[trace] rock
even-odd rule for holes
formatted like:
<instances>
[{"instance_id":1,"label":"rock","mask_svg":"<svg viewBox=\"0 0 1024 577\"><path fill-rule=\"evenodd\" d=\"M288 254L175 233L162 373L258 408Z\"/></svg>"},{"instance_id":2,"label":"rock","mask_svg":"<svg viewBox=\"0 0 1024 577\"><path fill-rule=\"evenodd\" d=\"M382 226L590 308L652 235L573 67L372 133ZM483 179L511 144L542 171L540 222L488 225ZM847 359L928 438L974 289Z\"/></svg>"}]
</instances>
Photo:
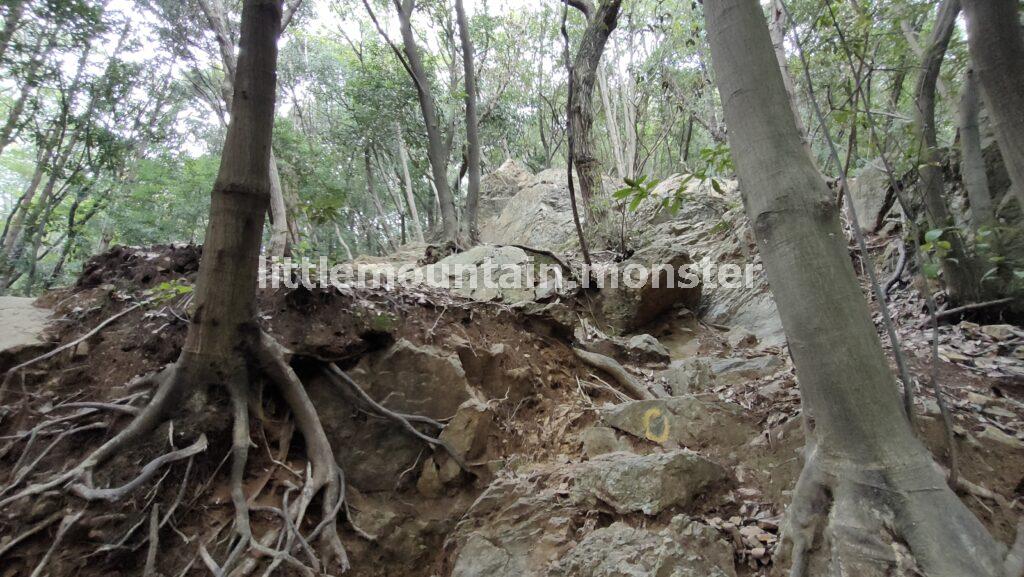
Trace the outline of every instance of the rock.
<instances>
[{"instance_id":1,"label":"rock","mask_svg":"<svg viewBox=\"0 0 1024 577\"><path fill-rule=\"evenodd\" d=\"M629 339L626 345L627 352L634 360L654 362L662 362L666 363L671 360L669 351L654 336L647 334L634 335Z\"/></svg>"},{"instance_id":2,"label":"rock","mask_svg":"<svg viewBox=\"0 0 1024 577\"><path fill-rule=\"evenodd\" d=\"M473 392L467 380L459 358L430 345L419 346L401 338L382 355L372 360L368 368L361 367L353 375L367 393L389 408L405 413L422 415L436 419L447 419L453 416L463 403L473 397ZM359 375L366 375L360 380Z\"/></svg>"},{"instance_id":3,"label":"rock","mask_svg":"<svg viewBox=\"0 0 1024 577\"><path fill-rule=\"evenodd\" d=\"M608 427L594 426L586 429L581 433L584 454L589 458L593 458L605 454L629 450L629 443L619 439L614 429Z\"/></svg>"},{"instance_id":4,"label":"rock","mask_svg":"<svg viewBox=\"0 0 1024 577\"><path fill-rule=\"evenodd\" d=\"M556 281L559 277L566 278L566 273L555 259L540 253L532 252L513 246L478 245L464 252L451 255L439 261L408 273L409 277L421 280L429 286L435 286L449 289L454 294L482 302L499 301L512 304L558 296L558 287Z\"/></svg>"},{"instance_id":5,"label":"rock","mask_svg":"<svg viewBox=\"0 0 1024 577\"><path fill-rule=\"evenodd\" d=\"M640 438L649 440L660 444L675 443L692 448L704 447L712 443L719 445L740 446L756 434L755 429L744 421L738 408L730 405L705 401L692 396L680 396L666 399L627 402L600 410L601 420L607 425Z\"/></svg>"},{"instance_id":6,"label":"rock","mask_svg":"<svg viewBox=\"0 0 1024 577\"><path fill-rule=\"evenodd\" d=\"M711 371L716 377L732 377L756 379L774 374L785 367L785 363L779 356L767 355L748 359L744 358L709 359Z\"/></svg>"},{"instance_id":7,"label":"rock","mask_svg":"<svg viewBox=\"0 0 1024 577\"><path fill-rule=\"evenodd\" d=\"M647 455L643 456L625 452L619 452L602 455L582 464L570 493L573 503L591 505L602 502L610 506L619 514L641 512L647 515L655 515L671 507L685 507L710 488L724 484L728 478L725 469L693 452L680 450L667 453Z\"/></svg>"},{"instance_id":8,"label":"rock","mask_svg":"<svg viewBox=\"0 0 1024 577\"><path fill-rule=\"evenodd\" d=\"M976 435L980 439L997 443L1015 449L1024 449L1024 442L1016 437L1010 435L995 426L986 425L984 429Z\"/></svg>"},{"instance_id":9,"label":"rock","mask_svg":"<svg viewBox=\"0 0 1024 577\"><path fill-rule=\"evenodd\" d=\"M507 202L523 188L534 182L534 176L526 166L512 159L508 159L495 171L483 176L480 183L478 218L480 222L485 222L499 215Z\"/></svg>"},{"instance_id":10,"label":"rock","mask_svg":"<svg viewBox=\"0 0 1024 577\"><path fill-rule=\"evenodd\" d=\"M34 306L35 299L4 296L0 298L0 324L3 328L0 332L0 354L17 349L45 344L41 336L47 326L51 311Z\"/></svg>"},{"instance_id":11,"label":"rock","mask_svg":"<svg viewBox=\"0 0 1024 577\"><path fill-rule=\"evenodd\" d=\"M495 195L495 202L483 201L481 206L490 205L485 211L493 216L485 217L482 213L480 219L480 235L484 242L496 244L519 244L554 250L575 248L577 242L564 172L561 179L547 177L544 173L528 177L523 173L510 174L506 170L506 179L516 181L517 190L512 196L499 199Z\"/></svg>"},{"instance_id":12,"label":"rock","mask_svg":"<svg viewBox=\"0 0 1024 577\"><path fill-rule=\"evenodd\" d=\"M360 411L359 401L340 391L320 376L313 376L306 380L308 391L347 478L357 488L365 492L392 491L399 482L417 479L414 474L406 473L417 461L423 450L422 442L413 438L390 421L368 417ZM417 345L401 339L384 352L368 356L350 375L370 396L390 409L405 413L422 415L437 419L447 419L455 416L463 403L474 398L476 394L468 383L459 359L434 347Z\"/></svg>"},{"instance_id":13,"label":"rock","mask_svg":"<svg viewBox=\"0 0 1024 577\"><path fill-rule=\"evenodd\" d=\"M441 495L443 491L443 485L440 478L438 466L432 458L425 460L418 480L416 486L418 491L422 496L430 498L435 498Z\"/></svg>"},{"instance_id":14,"label":"rock","mask_svg":"<svg viewBox=\"0 0 1024 577\"><path fill-rule=\"evenodd\" d=\"M458 456L466 461L480 458L486 450L488 439L494 428L493 416L485 404L475 400L470 400L460 406L453 419L449 422L440 436L441 441L446 441Z\"/></svg>"},{"instance_id":15,"label":"rock","mask_svg":"<svg viewBox=\"0 0 1024 577\"><path fill-rule=\"evenodd\" d=\"M889 194L890 187L887 173L881 168L881 163L876 161L868 164L850 180L850 191L862 230L866 232L874 232L880 228L887 213L892 206L893 202Z\"/></svg>"},{"instance_id":16,"label":"rock","mask_svg":"<svg viewBox=\"0 0 1024 577\"><path fill-rule=\"evenodd\" d=\"M634 331L648 325L677 305L696 310L701 298L701 285L686 289L678 279L678 272L671 273L658 267L669 266L671 271L678 271L683 267L692 263L689 252L684 245L671 238L661 238L638 251L617 266L621 277L618 287L606 286L601 289L597 301L599 314L608 326L610 332L619 334ZM645 279L638 272L634 284L626 278L630 270L641 270L649 273ZM628 284L633 284L639 288L631 288Z\"/></svg>"},{"instance_id":17,"label":"rock","mask_svg":"<svg viewBox=\"0 0 1024 577\"><path fill-rule=\"evenodd\" d=\"M1017 329L1013 325L1005 324L1001 324L999 325L986 325L981 327L981 330L984 334L997 341L1007 340L1017 335Z\"/></svg>"},{"instance_id":18,"label":"rock","mask_svg":"<svg viewBox=\"0 0 1024 577\"><path fill-rule=\"evenodd\" d=\"M758 342L757 336L742 327L737 327L730 330L726 335L726 339L730 347L735 348L748 348L756 346Z\"/></svg>"},{"instance_id":19,"label":"rock","mask_svg":"<svg viewBox=\"0 0 1024 577\"><path fill-rule=\"evenodd\" d=\"M680 515L672 519L669 527L659 530L647 528L635 528L621 521L589 533L568 555L552 565L547 573L548 577L637 577L654 576L677 577L735 577L733 548L719 537L714 529Z\"/></svg>"},{"instance_id":20,"label":"rock","mask_svg":"<svg viewBox=\"0 0 1024 577\"><path fill-rule=\"evenodd\" d=\"M732 548L719 539L715 531L679 515L660 528L635 529L622 523L596 529L592 522L593 510L564 497L565 483L576 484L580 474L590 470L592 463L588 462L522 477L500 478L492 482L464 516L446 541L446 549L452 552L447 563L452 569L449 577L646 577L656 575L667 577L734 577Z\"/></svg>"},{"instance_id":21,"label":"rock","mask_svg":"<svg viewBox=\"0 0 1024 577\"><path fill-rule=\"evenodd\" d=\"M711 360L703 357L694 357L671 363L670 368L657 374L658 377L664 380L673 395L677 396L702 392L712 387L714 383L714 377L712 370Z\"/></svg>"},{"instance_id":22,"label":"rock","mask_svg":"<svg viewBox=\"0 0 1024 577\"><path fill-rule=\"evenodd\" d=\"M467 341L457 345L456 349L467 378L471 385L480 391L488 398L503 398L507 395L510 401L517 402L533 392L534 387L527 369L510 354L510 347L502 343L494 343L485 349L476 347Z\"/></svg>"}]
</instances>

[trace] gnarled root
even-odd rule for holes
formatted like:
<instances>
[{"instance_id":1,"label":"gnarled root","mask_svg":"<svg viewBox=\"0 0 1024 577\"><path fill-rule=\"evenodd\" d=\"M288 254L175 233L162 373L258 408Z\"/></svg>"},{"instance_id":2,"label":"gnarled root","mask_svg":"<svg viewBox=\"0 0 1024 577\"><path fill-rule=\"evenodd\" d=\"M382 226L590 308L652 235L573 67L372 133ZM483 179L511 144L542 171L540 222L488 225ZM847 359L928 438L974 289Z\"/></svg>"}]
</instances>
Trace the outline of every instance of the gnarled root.
<instances>
[{"instance_id":1,"label":"gnarled root","mask_svg":"<svg viewBox=\"0 0 1024 577\"><path fill-rule=\"evenodd\" d=\"M949 487L943 475L926 456L899 465L861 464L829 458L812 448L788 509L783 543L782 562L787 552L791 554L790 577L826 575L833 577L888 577L894 575L922 575L926 577L1021 577L1005 573L1006 547L996 542Z\"/></svg>"}]
</instances>

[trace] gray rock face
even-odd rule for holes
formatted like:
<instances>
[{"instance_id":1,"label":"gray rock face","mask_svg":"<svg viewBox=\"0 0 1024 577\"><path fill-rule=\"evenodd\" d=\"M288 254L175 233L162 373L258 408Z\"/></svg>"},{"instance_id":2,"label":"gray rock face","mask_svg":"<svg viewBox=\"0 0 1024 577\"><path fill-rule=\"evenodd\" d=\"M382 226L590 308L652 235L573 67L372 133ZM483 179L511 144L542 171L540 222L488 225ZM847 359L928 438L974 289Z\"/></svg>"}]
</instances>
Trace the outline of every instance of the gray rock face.
<instances>
[{"instance_id":1,"label":"gray rock face","mask_svg":"<svg viewBox=\"0 0 1024 577\"><path fill-rule=\"evenodd\" d=\"M452 552L450 577L650 577L735 577L732 547L717 537L715 530L679 515L660 527L636 528L621 522L597 529L587 521L589 505L565 498L564 483L579 484L581 477L617 461L634 462L648 458L618 452L595 461L570 466L553 477L545 475L495 480L485 491L465 515L446 543ZM669 453L663 466L673 469L672 462L679 458ZM641 485L649 480L637 478Z\"/></svg>"},{"instance_id":2,"label":"gray rock face","mask_svg":"<svg viewBox=\"0 0 1024 577\"><path fill-rule=\"evenodd\" d=\"M692 309L697 309L701 298L701 285L685 288L678 281L678 271L693 262L686 245L670 237L657 239L651 244L633 254L630 258L619 264L620 277L630 274L631 267L642 267L636 270L651 271L645 283L638 288L628 287L625 278L620 278L618 287L604 286L598 295L598 312L612 333L632 332L649 324L668 312L676 305ZM671 267L664 271L658 267ZM658 274L658 279L650 278Z\"/></svg>"},{"instance_id":3,"label":"gray rock face","mask_svg":"<svg viewBox=\"0 0 1024 577\"><path fill-rule=\"evenodd\" d=\"M592 506L600 502L609 505L619 514L641 512L647 515L655 515L669 508L679 506L684 507L690 504L699 496L711 488L725 484L728 478L727 472L720 466L694 453L686 451L675 451L667 453L642 456L625 452L610 453L593 459L582 464L570 494L575 503Z\"/></svg>"},{"instance_id":4,"label":"gray rock face","mask_svg":"<svg viewBox=\"0 0 1024 577\"><path fill-rule=\"evenodd\" d=\"M468 383L458 358L433 347L416 345L403 339L382 353L371 357L350 374L373 399L394 410L443 420L455 416L461 406L476 395ZM320 414L326 432L351 483L362 491L371 492L392 490L404 472L414 464L423 450L422 443L414 439L390 422L380 419L369 419L357 409L359 403L339 391L321 378L313 377L308 382L309 393ZM467 445L472 451L478 439L467 434ZM459 434L466 433L469 425L460 428Z\"/></svg>"},{"instance_id":5,"label":"gray rock face","mask_svg":"<svg viewBox=\"0 0 1024 577\"><path fill-rule=\"evenodd\" d=\"M629 450L629 444L623 440L619 439L617 434L614 429L607 427L593 426L588 428L581 433L584 454L589 458L593 458L605 454Z\"/></svg>"},{"instance_id":6,"label":"gray rock face","mask_svg":"<svg viewBox=\"0 0 1024 577\"><path fill-rule=\"evenodd\" d=\"M552 577L735 577L732 548L717 536L714 530L682 516L673 518L669 527L659 530L636 528L620 521L590 533L566 556L551 566L547 574Z\"/></svg>"},{"instance_id":7,"label":"gray rock face","mask_svg":"<svg viewBox=\"0 0 1024 577\"><path fill-rule=\"evenodd\" d=\"M665 399L627 402L600 410L601 420L607 425L640 438L661 444L673 443L692 448L704 447L713 441L717 444L741 445L756 434L755 428L744 421L738 408L726 404L704 401L692 396L682 396Z\"/></svg>"},{"instance_id":8,"label":"gray rock face","mask_svg":"<svg viewBox=\"0 0 1024 577\"><path fill-rule=\"evenodd\" d=\"M658 362L668 362L670 359L670 353L656 338L648 334L640 334L630 338L627 343L627 352L638 360L646 360Z\"/></svg>"},{"instance_id":9,"label":"gray rock face","mask_svg":"<svg viewBox=\"0 0 1024 577\"><path fill-rule=\"evenodd\" d=\"M711 367L711 359L700 357L694 357L671 363L669 368L658 373L657 377L664 380L674 396L699 393L712 387L714 383L714 377Z\"/></svg>"},{"instance_id":10,"label":"gray rock face","mask_svg":"<svg viewBox=\"0 0 1024 577\"><path fill-rule=\"evenodd\" d=\"M512 304L533 301L555 296L558 288L556 275L561 268L554 259L513 246L478 245L467 251L449 256L436 263L411 273L429 285L448 288L455 294L478 301L499 301Z\"/></svg>"},{"instance_id":11,"label":"gray rock face","mask_svg":"<svg viewBox=\"0 0 1024 577\"><path fill-rule=\"evenodd\" d=\"M878 166L873 163L866 165L850 182L850 191L862 230L866 232L873 232L879 229L885 216L892 205L892 200L887 201L889 182L887 174L881 167L881 162L877 161Z\"/></svg>"},{"instance_id":12,"label":"gray rock face","mask_svg":"<svg viewBox=\"0 0 1024 577\"><path fill-rule=\"evenodd\" d=\"M0 354L18 348L43 344L40 336L47 326L51 311L34 307L34 298L0 297L0 325L4 328L0 333Z\"/></svg>"}]
</instances>

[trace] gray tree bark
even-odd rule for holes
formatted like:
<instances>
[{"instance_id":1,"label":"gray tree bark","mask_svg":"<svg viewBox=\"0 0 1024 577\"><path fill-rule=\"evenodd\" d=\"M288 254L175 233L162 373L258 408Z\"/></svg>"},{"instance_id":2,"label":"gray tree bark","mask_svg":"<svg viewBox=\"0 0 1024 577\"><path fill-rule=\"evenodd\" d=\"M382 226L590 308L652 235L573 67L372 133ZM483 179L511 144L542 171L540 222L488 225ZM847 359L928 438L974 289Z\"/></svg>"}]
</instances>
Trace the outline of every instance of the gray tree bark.
<instances>
[{"instance_id":1,"label":"gray tree bark","mask_svg":"<svg viewBox=\"0 0 1024 577\"><path fill-rule=\"evenodd\" d=\"M996 134L1005 163L1013 184L1012 192L1024 211L1024 40L1020 26L1019 5L1016 0L964 0L964 10L967 22L969 49L985 98L986 105L995 123Z\"/></svg>"},{"instance_id":2,"label":"gray tree bark","mask_svg":"<svg viewBox=\"0 0 1024 577\"><path fill-rule=\"evenodd\" d=\"M412 29L412 15L414 7L414 0L394 0L398 13L405 57L409 72L415 85L427 135L427 150L435 189L440 207L443 231L443 240L456 242L458 234L458 220L454 201L447 178L448 161L446 148L441 132L436 106L431 89L431 83L424 67L421 54Z\"/></svg>"},{"instance_id":3,"label":"gray tree bark","mask_svg":"<svg viewBox=\"0 0 1024 577\"><path fill-rule=\"evenodd\" d=\"M975 231L984 226L992 225L994 218L994 212L981 145L979 122L980 101L976 73L969 68L965 73L959 112L960 120L961 172L963 184L967 192L971 208L971 222Z\"/></svg>"},{"instance_id":4,"label":"gray tree bark","mask_svg":"<svg viewBox=\"0 0 1024 577\"><path fill-rule=\"evenodd\" d=\"M597 79L597 72L607 40L616 27L622 0L602 0L596 10L586 0L568 2L586 16L588 22L572 64L574 89L570 103L569 121L573 142L574 157L573 161L576 168L582 200L589 224L593 226L598 218L595 208L595 196L602 193L602 171L592 133L594 119L593 95Z\"/></svg>"},{"instance_id":5,"label":"gray tree bark","mask_svg":"<svg viewBox=\"0 0 1024 577\"><path fill-rule=\"evenodd\" d=\"M919 163L920 184L927 217L931 229L945 229L942 238L950 243L947 257L940 260L947 291L951 300L961 304L980 301L982 297L979 269L973 259L968 253L962 237L956 229L954 220L946 202L944 180L938 148L935 117L937 80L960 10L960 0L944 0L939 7L931 35L922 51L921 71L915 89L915 122L920 144Z\"/></svg>"},{"instance_id":6,"label":"gray tree bark","mask_svg":"<svg viewBox=\"0 0 1024 577\"><path fill-rule=\"evenodd\" d=\"M408 164L408 156L400 123L396 122L395 127L398 151L402 172L406 202L408 206L412 222L416 240L421 243L425 243L425 239L415 199L413 187Z\"/></svg>"},{"instance_id":7,"label":"gray tree bark","mask_svg":"<svg viewBox=\"0 0 1024 577\"><path fill-rule=\"evenodd\" d=\"M895 382L850 260L834 197L808 153L793 118L789 99L773 49L759 0L705 0L705 14L718 86L724 107L732 152L744 194L744 201L785 330L798 376L807 433L806 463L787 513L786 545L792 545L791 577L830 575L834 577L879 577L892 574L894 540L906 544L926 577L1003 576L1003 550L949 488L928 452L913 434L902 410Z\"/></svg>"},{"instance_id":8,"label":"gray tree bark","mask_svg":"<svg viewBox=\"0 0 1024 577\"><path fill-rule=\"evenodd\" d=\"M465 213L467 233L472 244L479 242L478 217L479 195L481 173L481 149L477 108L477 99L476 74L474 62L474 49L470 35L469 25L462 0L455 0L455 5L464 64L465 88L467 163L468 182Z\"/></svg>"}]
</instances>

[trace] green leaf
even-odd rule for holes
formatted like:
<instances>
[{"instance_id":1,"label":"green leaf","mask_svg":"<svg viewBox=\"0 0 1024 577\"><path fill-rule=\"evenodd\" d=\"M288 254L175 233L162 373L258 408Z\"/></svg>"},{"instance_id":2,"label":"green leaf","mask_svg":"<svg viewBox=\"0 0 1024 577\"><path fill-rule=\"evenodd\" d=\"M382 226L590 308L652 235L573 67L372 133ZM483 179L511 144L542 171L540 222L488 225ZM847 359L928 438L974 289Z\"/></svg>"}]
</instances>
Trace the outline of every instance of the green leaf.
<instances>
[{"instance_id":1,"label":"green leaf","mask_svg":"<svg viewBox=\"0 0 1024 577\"><path fill-rule=\"evenodd\" d=\"M724 193L723 189L719 183L716 179L712 178L711 180L711 184L713 189L720 194Z\"/></svg>"},{"instance_id":2,"label":"green leaf","mask_svg":"<svg viewBox=\"0 0 1024 577\"><path fill-rule=\"evenodd\" d=\"M640 204L644 198L643 196L637 195L629 205L629 211L636 211Z\"/></svg>"},{"instance_id":3,"label":"green leaf","mask_svg":"<svg viewBox=\"0 0 1024 577\"><path fill-rule=\"evenodd\" d=\"M627 187L628 188L623 188L613 193L613 197L620 200L624 199L628 197L632 194L634 189Z\"/></svg>"},{"instance_id":4,"label":"green leaf","mask_svg":"<svg viewBox=\"0 0 1024 577\"><path fill-rule=\"evenodd\" d=\"M924 273L926 277L931 278L938 278L940 273L940 268L938 264L934 263L925 263L922 268Z\"/></svg>"},{"instance_id":5,"label":"green leaf","mask_svg":"<svg viewBox=\"0 0 1024 577\"><path fill-rule=\"evenodd\" d=\"M934 242L941 238L943 231L942 229L933 229L926 232L924 237L927 242Z\"/></svg>"}]
</instances>

